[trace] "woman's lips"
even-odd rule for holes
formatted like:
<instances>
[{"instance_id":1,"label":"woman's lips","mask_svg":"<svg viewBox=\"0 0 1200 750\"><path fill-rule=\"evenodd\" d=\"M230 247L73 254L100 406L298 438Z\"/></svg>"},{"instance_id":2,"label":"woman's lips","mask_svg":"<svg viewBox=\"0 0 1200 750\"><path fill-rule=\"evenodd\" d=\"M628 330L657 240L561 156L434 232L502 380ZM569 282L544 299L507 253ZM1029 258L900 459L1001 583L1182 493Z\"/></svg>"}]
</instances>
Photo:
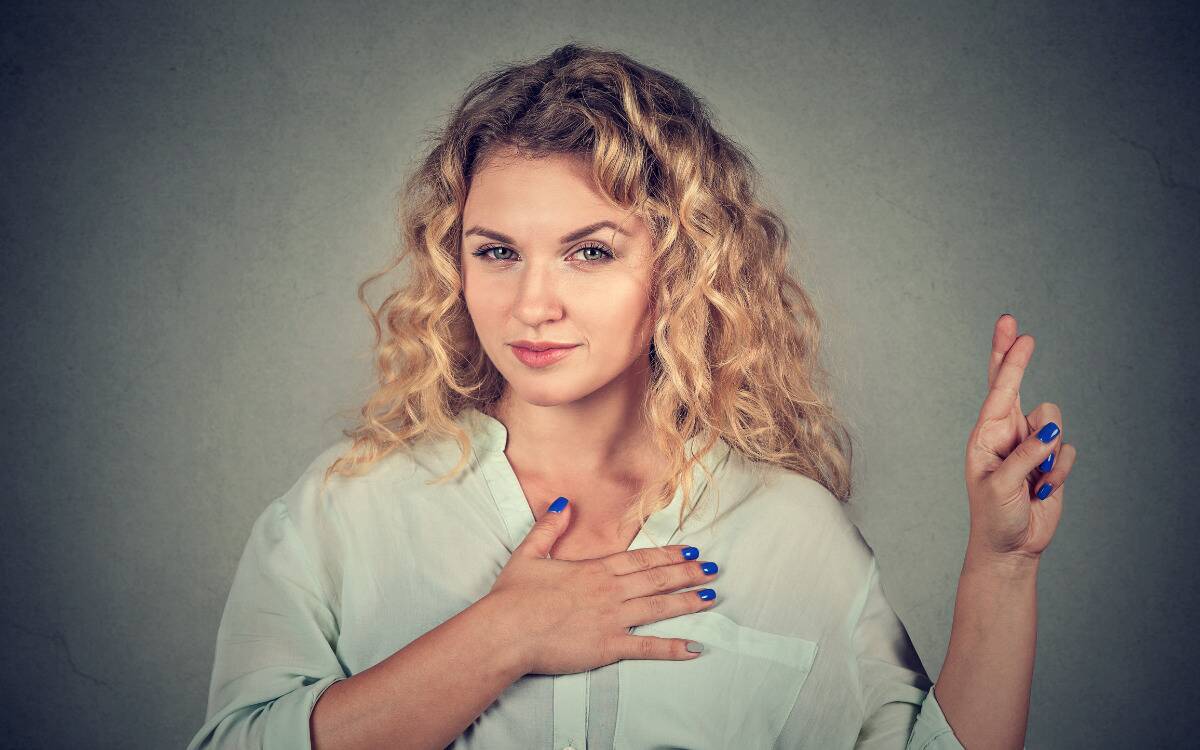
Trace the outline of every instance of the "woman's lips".
<instances>
[{"instance_id":1,"label":"woman's lips","mask_svg":"<svg viewBox=\"0 0 1200 750\"><path fill-rule=\"evenodd\" d=\"M536 368L544 367L559 361L569 355L577 346L556 348L539 351L517 346L512 346L513 353L520 361L528 366Z\"/></svg>"}]
</instances>

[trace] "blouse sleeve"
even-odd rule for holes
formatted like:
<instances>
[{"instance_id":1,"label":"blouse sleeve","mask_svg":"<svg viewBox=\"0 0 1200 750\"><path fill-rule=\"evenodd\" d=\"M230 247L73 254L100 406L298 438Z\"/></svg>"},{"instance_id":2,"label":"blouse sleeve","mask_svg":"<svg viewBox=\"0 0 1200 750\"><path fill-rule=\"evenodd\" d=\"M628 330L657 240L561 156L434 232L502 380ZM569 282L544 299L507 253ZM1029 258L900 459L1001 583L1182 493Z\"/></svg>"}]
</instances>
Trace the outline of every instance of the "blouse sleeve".
<instances>
[{"instance_id":1,"label":"blouse sleeve","mask_svg":"<svg viewBox=\"0 0 1200 750\"><path fill-rule=\"evenodd\" d=\"M853 639L863 712L865 719L855 745L856 750L963 750L936 701L932 685L903 625L885 597L880 581L877 563L872 555L863 607L854 630Z\"/></svg>"},{"instance_id":2,"label":"blouse sleeve","mask_svg":"<svg viewBox=\"0 0 1200 750\"><path fill-rule=\"evenodd\" d=\"M332 607L303 547L285 503L280 499L271 503L253 525L239 563L218 630L206 720L187 748L311 748L309 717L318 697L333 683L348 677L333 649L337 636L337 621Z\"/></svg>"}]
</instances>

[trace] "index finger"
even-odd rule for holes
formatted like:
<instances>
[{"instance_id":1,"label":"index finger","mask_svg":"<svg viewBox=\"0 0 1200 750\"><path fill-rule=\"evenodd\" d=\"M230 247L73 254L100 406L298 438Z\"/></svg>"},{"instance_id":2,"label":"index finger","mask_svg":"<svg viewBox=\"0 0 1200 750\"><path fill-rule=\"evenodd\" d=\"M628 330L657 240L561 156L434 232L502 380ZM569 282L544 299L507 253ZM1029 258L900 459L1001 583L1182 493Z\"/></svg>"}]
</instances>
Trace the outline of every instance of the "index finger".
<instances>
[{"instance_id":1,"label":"index finger","mask_svg":"<svg viewBox=\"0 0 1200 750\"><path fill-rule=\"evenodd\" d=\"M625 575L664 565L673 564L688 560L696 560L700 554L698 548L687 545L668 545L663 547L649 547L623 551L605 557L599 558L611 572L617 575Z\"/></svg>"},{"instance_id":2,"label":"index finger","mask_svg":"<svg viewBox=\"0 0 1200 750\"><path fill-rule=\"evenodd\" d=\"M1034 338L1027 333L1018 338L1005 354L980 411L979 422L1004 419L1008 416L1017 399L1024 372L1031 358L1035 342Z\"/></svg>"}]
</instances>

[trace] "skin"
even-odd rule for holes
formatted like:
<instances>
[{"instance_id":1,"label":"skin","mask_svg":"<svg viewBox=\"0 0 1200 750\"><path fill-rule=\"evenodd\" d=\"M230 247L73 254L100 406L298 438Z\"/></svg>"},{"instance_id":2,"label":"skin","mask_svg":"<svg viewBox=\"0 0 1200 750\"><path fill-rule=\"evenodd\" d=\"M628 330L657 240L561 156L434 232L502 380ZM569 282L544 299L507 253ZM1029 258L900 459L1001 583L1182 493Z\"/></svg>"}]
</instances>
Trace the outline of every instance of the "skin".
<instances>
[{"instance_id":1,"label":"skin","mask_svg":"<svg viewBox=\"0 0 1200 750\"><path fill-rule=\"evenodd\" d=\"M1005 313L995 322L988 368L988 392L966 444L965 473L970 511L970 533L956 598L953 625L946 658L934 690L947 722L965 748L1022 748L1026 734L1036 642L1037 609L1036 586L1040 558L1055 533L1063 508L1063 483L1073 468L1078 453L1073 445L1063 442L1063 416L1058 405L1046 401L1025 415L1020 404L1020 384L1036 346L1033 336L1019 335L1015 318ZM1055 438L1044 444L1036 435L1050 421L1061 429ZM1043 501L1036 498L1036 490L1049 481L1055 488ZM1048 473L1039 468L1053 451L1055 459Z\"/></svg>"},{"instance_id":2,"label":"skin","mask_svg":"<svg viewBox=\"0 0 1200 750\"><path fill-rule=\"evenodd\" d=\"M483 348L507 382L493 415L507 426L509 437L505 452L538 519L560 494L571 499L573 521L552 552L556 559L588 559L628 548L636 532L635 525L618 526L620 515L655 463L639 405L649 382L649 349L653 323L650 290L652 237L644 220L610 201L593 183L587 160L562 154L530 160L506 151L486 160L473 176L464 210L461 261L464 300ZM544 368L531 368L518 360L508 342L520 339L580 344L564 360ZM560 238L576 230L607 219L621 229L603 228L564 244Z\"/></svg>"}]
</instances>

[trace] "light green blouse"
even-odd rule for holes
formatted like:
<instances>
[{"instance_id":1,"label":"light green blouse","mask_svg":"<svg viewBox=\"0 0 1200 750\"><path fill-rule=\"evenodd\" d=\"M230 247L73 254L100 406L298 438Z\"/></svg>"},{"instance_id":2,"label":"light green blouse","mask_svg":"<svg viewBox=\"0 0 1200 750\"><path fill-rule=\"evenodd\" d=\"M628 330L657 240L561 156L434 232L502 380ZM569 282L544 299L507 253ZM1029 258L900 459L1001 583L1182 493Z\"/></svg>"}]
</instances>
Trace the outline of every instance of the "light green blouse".
<instances>
[{"instance_id":1,"label":"light green blouse","mask_svg":"<svg viewBox=\"0 0 1200 750\"><path fill-rule=\"evenodd\" d=\"M699 559L718 562L717 603L710 609L631 628L632 633L688 638L705 643L704 653L694 660L623 660L584 673L525 676L510 686L450 747L489 750L699 748L762 748L962 750L934 697L930 681L903 626L885 597L873 552L836 499L819 482L785 470L745 461L722 440L702 459L715 481L695 467L693 488L700 502L678 529L682 489L670 505L651 516L629 548L686 543L700 548ZM323 471L350 443L344 438L323 451L289 490L266 507L251 528L218 629L206 718L188 748L308 748L311 707L328 685L371 667L483 597L535 519L504 451L508 434L502 422L471 408L458 419L473 437L472 463L457 478L438 487L424 484L455 465L460 451L455 440L426 440L413 450L393 453L360 478L336 477L320 492Z\"/></svg>"}]
</instances>

